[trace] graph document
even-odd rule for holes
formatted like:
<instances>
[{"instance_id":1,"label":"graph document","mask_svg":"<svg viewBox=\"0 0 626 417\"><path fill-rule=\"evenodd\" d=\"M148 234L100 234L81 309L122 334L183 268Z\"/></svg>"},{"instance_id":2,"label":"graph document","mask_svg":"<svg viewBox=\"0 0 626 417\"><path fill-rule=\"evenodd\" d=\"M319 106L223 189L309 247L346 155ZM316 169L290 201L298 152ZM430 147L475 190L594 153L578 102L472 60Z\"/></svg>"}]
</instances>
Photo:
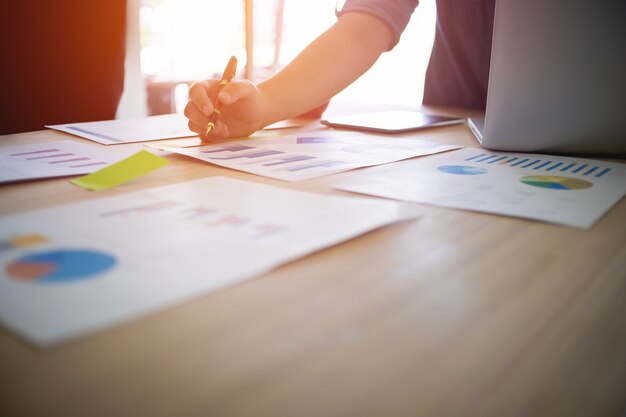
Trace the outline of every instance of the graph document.
<instances>
[{"instance_id":1,"label":"graph document","mask_svg":"<svg viewBox=\"0 0 626 417\"><path fill-rule=\"evenodd\" d=\"M193 181L0 218L0 322L35 344L45 346L106 327L253 277L284 263L391 223L416 217L415 208L384 200L328 196L218 177Z\"/></svg>"},{"instance_id":2,"label":"graph document","mask_svg":"<svg viewBox=\"0 0 626 417\"><path fill-rule=\"evenodd\" d=\"M80 175L96 171L128 156L129 152L119 152L97 146L70 141L57 141L45 143L20 145L0 148L0 183L45 178Z\"/></svg>"},{"instance_id":3,"label":"graph document","mask_svg":"<svg viewBox=\"0 0 626 417\"><path fill-rule=\"evenodd\" d=\"M458 146L444 145L424 140L344 132L331 132L325 131L271 139L249 139L229 141L197 147L184 148L164 146L159 144L148 145L155 148L186 155L214 164L259 175L287 181L298 181L363 167L388 163L404 159L446 151L459 148Z\"/></svg>"},{"instance_id":4,"label":"graph document","mask_svg":"<svg viewBox=\"0 0 626 417\"><path fill-rule=\"evenodd\" d=\"M408 162L387 170L383 174L374 172L337 184L337 188L347 191L400 200L527 218L582 228L588 228L626 194L626 165L588 159L532 154L496 153L479 149L467 148Z\"/></svg>"}]
</instances>

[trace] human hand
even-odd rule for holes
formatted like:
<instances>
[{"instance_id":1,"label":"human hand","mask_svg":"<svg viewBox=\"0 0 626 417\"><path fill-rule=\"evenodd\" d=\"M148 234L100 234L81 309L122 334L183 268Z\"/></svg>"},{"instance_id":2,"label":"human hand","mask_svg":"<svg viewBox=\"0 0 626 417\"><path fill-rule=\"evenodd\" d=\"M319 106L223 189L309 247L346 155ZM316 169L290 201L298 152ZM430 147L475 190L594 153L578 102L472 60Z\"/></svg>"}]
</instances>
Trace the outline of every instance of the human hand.
<instances>
[{"instance_id":1,"label":"human hand","mask_svg":"<svg viewBox=\"0 0 626 417\"><path fill-rule=\"evenodd\" d=\"M245 137L264 127L264 121L267 110L267 106L259 89L251 82L244 80L233 81L224 86L217 96L217 103L213 103L210 98L219 87L220 80L212 79L193 84L189 92L190 99L185 108L184 114L189 120L188 126L193 131L197 133L203 141L215 141L224 139L228 137ZM206 136L206 131L215 105L220 113L214 129Z\"/></svg>"}]
</instances>

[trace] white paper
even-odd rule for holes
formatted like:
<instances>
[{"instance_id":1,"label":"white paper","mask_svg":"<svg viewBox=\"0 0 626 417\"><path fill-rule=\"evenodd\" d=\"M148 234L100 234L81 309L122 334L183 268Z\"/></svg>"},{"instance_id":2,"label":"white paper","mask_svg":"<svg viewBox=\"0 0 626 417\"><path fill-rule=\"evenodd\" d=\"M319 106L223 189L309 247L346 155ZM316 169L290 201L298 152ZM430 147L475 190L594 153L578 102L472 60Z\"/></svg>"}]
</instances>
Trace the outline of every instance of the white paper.
<instances>
[{"instance_id":1,"label":"white paper","mask_svg":"<svg viewBox=\"0 0 626 417\"><path fill-rule=\"evenodd\" d=\"M383 200L320 195L219 177L215 177L0 218L0 320L7 326L38 345L48 345L143 315L156 310L253 277L284 263L391 223L418 217L414 207ZM31 245L23 245L33 233L48 241ZM79 275L71 280L72 270Z\"/></svg>"},{"instance_id":2,"label":"white paper","mask_svg":"<svg viewBox=\"0 0 626 417\"><path fill-rule=\"evenodd\" d=\"M490 152L480 149L467 148L410 162L381 173L371 173L336 185L337 189L381 197L462 209L527 218L587 229L626 194L626 165L587 159L531 154Z\"/></svg>"},{"instance_id":3,"label":"white paper","mask_svg":"<svg viewBox=\"0 0 626 417\"><path fill-rule=\"evenodd\" d=\"M135 119L124 119L56 125L50 125L46 127L78 136L106 145L129 143L185 137L196 136L198 135L188 129L188 121L184 116L177 114L169 114Z\"/></svg>"},{"instance_id":4,"label":"white paper","mask_svg":"<svg viewBox=\"0 0 626 417\"><path fill-rule=\"evenodd\" d=\"M158 144L150 144L151 147L190 156L214 164L263 176L289 181L299 181L357 168L388 163L404 159L456 149L459 146L445 145L423 140L345 132L326 132L305 133L273 139L252 139L228 141L204 146L189 148L171 147Z\"/></svg>"},{"instance_id":5,"label":"white paper","mask_svg":"<svg viewBox=\"0 0 626 417\"><path fill-rule=\"evenodd\" d=\"M32 144L4 147L0 147L0 183L45 178L79 175L94 172L110 164L123 159L128 156L128 152L123 153L100 147L71 141L56 141L46 143Z\"/></svg>"}]
</instances>

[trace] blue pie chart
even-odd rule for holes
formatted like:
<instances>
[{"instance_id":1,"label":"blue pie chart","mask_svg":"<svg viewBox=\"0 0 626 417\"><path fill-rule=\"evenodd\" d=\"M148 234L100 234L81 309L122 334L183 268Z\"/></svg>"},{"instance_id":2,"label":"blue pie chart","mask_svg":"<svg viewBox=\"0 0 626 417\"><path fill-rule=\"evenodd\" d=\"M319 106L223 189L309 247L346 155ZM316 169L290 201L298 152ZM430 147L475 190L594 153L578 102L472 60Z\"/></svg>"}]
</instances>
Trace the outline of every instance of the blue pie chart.
<instances>
[{"instance_id":1,"label":"blue pie chart","mask_svg":"<svg viewBox=\"0 0 626 417\"><path fill-rule=\"evenodd\" d=\"M60 283L80 280L94 277L114 267L117 261L112 255L99 251L79 249L63 249L31 253L5 264L5 273L14 280L23 282L46 283Z\"/></svg>"},{"instance_id":2,"label":"blue pie chart","mask_svg":"<svg viewBox=\"0 0 626 417\"><path fill-rule=\"evenodd\" d=\"M450 174L461 175L478 175L485 174L488 172L486 169L478 167L457 165L446 165L440 166L437 169L442 172Z\"/></svg>"}]
</instances>

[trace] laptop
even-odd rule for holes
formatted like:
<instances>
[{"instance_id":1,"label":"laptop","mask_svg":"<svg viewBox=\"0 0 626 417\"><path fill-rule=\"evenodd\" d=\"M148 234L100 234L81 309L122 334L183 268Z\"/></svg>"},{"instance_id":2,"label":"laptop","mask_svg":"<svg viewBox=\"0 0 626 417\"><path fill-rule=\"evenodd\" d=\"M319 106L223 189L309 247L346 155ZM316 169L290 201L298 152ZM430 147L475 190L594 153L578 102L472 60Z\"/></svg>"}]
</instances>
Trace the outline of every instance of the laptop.
<instances>
[{"instance_id":1,"label":"laptop","mask_svg":"<svg viewBox=\"0 0 626 417\"><path fill-rule=\"evenodd\" d=\"M536 0L523 1L511 0L498 0L496 6L492 52L485 119L470 118L468 125L484 147L495 150L582 153L626 153L626 1Z\"/></svg>"}]
</instances>

